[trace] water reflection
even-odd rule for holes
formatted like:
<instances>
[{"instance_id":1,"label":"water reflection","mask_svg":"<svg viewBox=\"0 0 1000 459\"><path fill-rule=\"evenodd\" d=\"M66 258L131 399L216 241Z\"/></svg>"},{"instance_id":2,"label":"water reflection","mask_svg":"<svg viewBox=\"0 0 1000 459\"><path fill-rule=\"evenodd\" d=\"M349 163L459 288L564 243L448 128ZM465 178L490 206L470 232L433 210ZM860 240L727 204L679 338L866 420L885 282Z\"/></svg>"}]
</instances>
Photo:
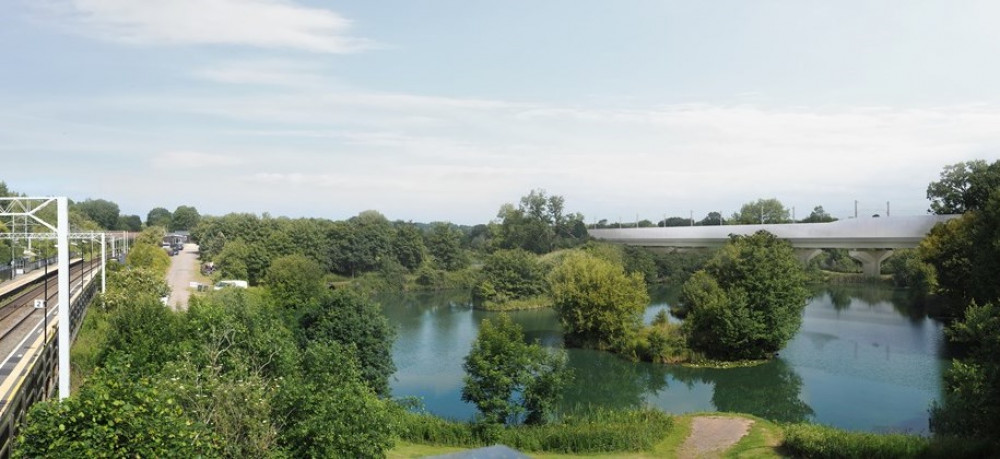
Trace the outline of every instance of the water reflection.
<instances>
[{"instance_id":1,"label":"water reflection","mask_svg":"<svg viewBox=\"0 0 1000 459\"><path fill-rule=\"evenodd\" d=\"M603 407L626 408L653 406L674 413L717 410L743 412L778 421L811 420L844 428L866 430L900 430L926 432L927 409L940 392L942 371L947 365L943 351L942 324L928 318L926 308L903 292L872 286L828 286L815 291L804 314L801 330L774 361L754 367L722 370L690 368L630 362L600 351L572 349L567 352L576 379L565 391L561 410L574 411ZM398 369L391 387L395 396L415 396L423 399L428 411L448 417L466 419L475 414L472 405L461 402L462 362L477 334L480 321L496 314L472 309L467 294L459 291L384 296L379 299L391 323L399 330L393 356ZM512 313L512 318L524 328L527 339L549 346L561 346L561 334L555 312L547 309ZM644 316L647 322L677 301L679 287L651 288L651 303Z\"/></svg>"},{"instance_id":2,"label":"water reflection","mask_svg":"<svg viewBox=\"0 0 1000 459\"><path fill-rule=\"evenodd\" d=\"M814 415L813 409L800 399L803 383L802 378L783 360L777 359L765 364L749 367L720 370L716 369L696 369L672 366L670 372L674 379L691 384L696 382L713 385L714 389L711 400L716 410L721 411L748 413L767 419L784 422L799 422L806 421Z\"/></svg>"},{"instance_id":3,"label":"water reflection","mask_svg":"<svg viewBox=\"0 0 1000 459\"><path fill-rule=\"evenodd\" d=\"M630 362L607 353L593 350L569 349L569 367L574 371L574 380L563 394L561 410L572 412L584 411L596 408L638 408L646 405L646 400L649 395L659 393L667 388L667 366L636 363Z\"/></svg>"}]
</instances>

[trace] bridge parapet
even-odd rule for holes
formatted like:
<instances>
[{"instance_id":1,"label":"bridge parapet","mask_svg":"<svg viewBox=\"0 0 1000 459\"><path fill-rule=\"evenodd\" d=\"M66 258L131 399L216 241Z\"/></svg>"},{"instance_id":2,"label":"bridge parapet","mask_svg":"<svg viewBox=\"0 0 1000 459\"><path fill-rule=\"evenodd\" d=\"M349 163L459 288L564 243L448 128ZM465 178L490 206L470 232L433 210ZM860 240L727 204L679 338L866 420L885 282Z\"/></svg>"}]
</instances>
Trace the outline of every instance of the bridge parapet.
<instances>
[{"instance_id":1,"label":"bridge parapet","mask_svg":"<svg viewBox=\"0 0 1000 459\"><path fill-rule=\"evenodd\" d=\"M955 218L960 215L927 215L920 216L850 219L827 223L811 223L756 225L741 225L641 228L597 229L589 230L589 234L594 238L608 242L662 249L675 248L720 247L730 240L730 235L749 235L761 230L766 230L781 239L789 241L802 261L806 262L817 254L820 249L849 249L851 257L861 262L866 276L875 277L879 275L882 262L893 254L893 249L916 248L935 225Z\"/></svg>"},{"instance_id":2,"label":"bridge parapet","mask_svg":"<svg viewBox=\"0 0 1000 459\"><path fill-rule=\"evenodd\" d=\"M609 242L648 247L716 247L724 245L732 234L749 235L761 230L766 230L781 239L788 240L794 248L809 249L899 249L916 247L936 224L958 217L958 215L927 215L917 216L851 219L827 223L810 223L755 225L693 226L688 227L592 229L588 231L592 237Z\"/></svg>"}]
</instances>

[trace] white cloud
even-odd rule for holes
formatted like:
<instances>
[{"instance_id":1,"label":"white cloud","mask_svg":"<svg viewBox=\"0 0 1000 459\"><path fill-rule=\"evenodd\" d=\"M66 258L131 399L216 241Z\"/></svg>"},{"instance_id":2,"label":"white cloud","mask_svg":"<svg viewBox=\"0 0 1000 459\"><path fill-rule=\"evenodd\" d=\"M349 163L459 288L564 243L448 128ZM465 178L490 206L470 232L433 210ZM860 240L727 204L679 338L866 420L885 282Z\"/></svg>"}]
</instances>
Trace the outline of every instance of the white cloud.
<instances>
[{"instance_id":1,"label":"white cloud","mask_svg":"<svg viewBox=\"0 0 1000 459\"><path fill-rule=\"evenodd\" d=\"M151 159L151 163L155 168L164 169L193 169L213 167L232 166L240 165L244 162L242 159L231 156L190 151L170 151L158 155Z\"/></svg>"},{"instance_id":2,"label":"white cloud","mask_svg":"<svg viewBox=\"0 0 1000 459\"><path fill-rule=\"evenodd\" d=\"M248 202L276 215L304 211L312 201L320 215L342 216L373 207L394 218L422 220L450 219L470 224L491 219L500 203L513 201L534 187L566 196L570 210L583 212L589 218L660 218L664 214L702 217L710 211L733 212L745 201L774 196L804 215L818 204L840 218L853 214L853 200L861 200L861 214L875 213L891 200L894 215L921 214L928 207L923 192L944 165L975 158L1000 159L1000 106L964 105L916 108L866 107L789 107L745 104L733 105L694 104L613 108L597 105L565 105L389 93L321 85L313 87L284 84L234 92L220 91L195 97L184 93L65 102L119 118L154 112L170 134L149 139L160 149L172 152L153 161L164 168L176 162L229 165L212 173L213 205L226 206L226 196L253 197L234 201L233 207ZM32 135L30 127L13 139L17 145L47 145L50 136ZM309 66L290 67L293 72L311 73ZM239 152L241 163L219 152ZM32 114L34 106L10 108Z\"/></svg>"},{"instance_id":3,"label":"white cloud","mask_svg":"<svg viewBox=\"0 0 1000 459\"><path fill-rule=\"evenodd\" d=\"M372 47L372 41L348 36L351 22L331 10L305 7L284 0L47 0L48 10L68 26L103 39L128 43L180 45L205 44L240 45L268 48L292 49L329 53L349 53Z\"/></svg>"}]
</instances>

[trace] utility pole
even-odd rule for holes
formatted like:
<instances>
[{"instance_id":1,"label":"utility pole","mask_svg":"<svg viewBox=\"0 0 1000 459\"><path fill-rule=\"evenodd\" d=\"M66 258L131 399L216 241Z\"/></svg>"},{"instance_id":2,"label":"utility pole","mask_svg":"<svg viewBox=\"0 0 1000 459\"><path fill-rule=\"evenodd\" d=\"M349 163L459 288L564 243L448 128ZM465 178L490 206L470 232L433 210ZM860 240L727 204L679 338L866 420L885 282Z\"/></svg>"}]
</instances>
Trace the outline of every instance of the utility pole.
<instances>
[{"instance_id":1,"label":"utility pole","mask_svg":"<svg viewBox=\"0 0 1000 459\"><path fill-rule=\"evenodd\" d=\"M888 200L886 203L886 217L889 217L890 215L890 203Z\"/></svg>"},{"instance_id":2,"label":"utility pole","mask_svg":"<svg viewBox=\"0 0 1000 459\"><path fill-rule=\"evenodd\" d=\"M854 218L857 219L858 217L858 202L856 199L854 202Z\"/></svg>"}]
</instances>

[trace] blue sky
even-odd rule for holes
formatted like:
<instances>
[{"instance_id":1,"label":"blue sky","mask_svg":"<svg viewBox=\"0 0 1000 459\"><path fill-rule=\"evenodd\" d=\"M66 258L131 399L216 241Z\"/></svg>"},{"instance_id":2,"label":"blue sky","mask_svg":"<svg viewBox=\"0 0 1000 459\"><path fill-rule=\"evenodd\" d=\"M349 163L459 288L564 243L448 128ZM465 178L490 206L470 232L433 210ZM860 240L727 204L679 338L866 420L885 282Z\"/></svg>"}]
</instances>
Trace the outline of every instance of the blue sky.
<instances>
[{"instance_id":1,"label":"blue sky","mask_svg":"<svg viewBox=\"0 0 1000 459\"><path fill-rule=\"evenodd\" d=\"M33 195L105 198L119 203L123 212L143 215L155 206L195 205L204 215L237 211L342 219L375 208L391 219L480 223L493 219L499 207L538 187L566 197L568 210L613 221L732 212L756 198L778 198L803 218L817 204L843 219L853 214L856 199L863 214L882 213L888 201L895 216L925 213L925 189L946 164L978 158L994 161L1000 156L1000 3L987 1L618 1L371 1L339 2L272 0L7 0L0 3L0 176L11 188Z\"/></svg>"}]
</instances>

